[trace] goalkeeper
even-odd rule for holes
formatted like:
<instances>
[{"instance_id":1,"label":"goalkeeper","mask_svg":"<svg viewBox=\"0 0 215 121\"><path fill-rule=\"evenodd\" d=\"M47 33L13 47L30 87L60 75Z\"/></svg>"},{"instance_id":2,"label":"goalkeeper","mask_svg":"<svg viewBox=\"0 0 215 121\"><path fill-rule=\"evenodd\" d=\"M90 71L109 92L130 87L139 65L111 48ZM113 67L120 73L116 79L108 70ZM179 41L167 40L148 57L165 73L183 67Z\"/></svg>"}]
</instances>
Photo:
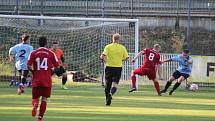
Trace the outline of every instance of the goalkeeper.
<instances>
[{"instance_id":1,"label":"goalkeeper","mask_svg":"<svg viewBox=\"0 0 215 121\"><path fill-rule=\"evenodd\" d=\"M54 52L57 57L59 65L60 65L60 68L54 68L53 73L52 71L52 75L55 74L59 77L62 76L62 83L61 88L66 90L68 89L65 85L67 81L67 74L66 72L67 64L63 63L65 62L64 54L61 48L59 48L59 43L57 42L53 42L53 44L52 48L49 49L53 52Z\"/></svg>"}]
</instances>

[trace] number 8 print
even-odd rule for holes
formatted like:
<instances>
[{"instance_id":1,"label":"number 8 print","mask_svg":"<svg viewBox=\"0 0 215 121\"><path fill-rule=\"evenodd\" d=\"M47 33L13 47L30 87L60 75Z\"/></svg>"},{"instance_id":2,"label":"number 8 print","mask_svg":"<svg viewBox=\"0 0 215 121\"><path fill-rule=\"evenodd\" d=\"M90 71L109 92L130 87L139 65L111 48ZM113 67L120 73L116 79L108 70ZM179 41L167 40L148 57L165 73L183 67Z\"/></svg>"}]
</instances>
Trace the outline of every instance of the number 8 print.
<instances>
[{"instance_id":1,"label":"number 8 print","mask_svg":"<svg viewBox=\"0 0 215 121\"><path fill-rule=\"evenodd\" d=\"M155 55L152 53L150 53L148 58L151 62L153 60Z\"/></svg>"}]
</instances>

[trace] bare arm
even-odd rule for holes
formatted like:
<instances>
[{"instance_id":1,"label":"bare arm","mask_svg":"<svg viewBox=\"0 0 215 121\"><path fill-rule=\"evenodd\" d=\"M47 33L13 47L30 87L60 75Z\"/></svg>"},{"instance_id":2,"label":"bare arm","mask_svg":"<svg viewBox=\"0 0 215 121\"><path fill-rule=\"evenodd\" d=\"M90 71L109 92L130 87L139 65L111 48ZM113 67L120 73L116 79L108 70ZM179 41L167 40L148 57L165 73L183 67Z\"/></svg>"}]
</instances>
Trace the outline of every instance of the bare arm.
<instances>
[{"instance_id":1,"label":"bare arm","mask_svg":"<svg viewBox=\"0 0 215 121\"><path fill-rule=\"evenodd\" d=\"M144 51L140 51L132 60L133 64L135 62L137 58L144 54Z\"/></svg>"},{"instance_id":2,"label":"bare arm","mask_svg":"<svg viewBox=\"0 0 215 121\"><path fill-rule=\"evenodd\" d=\"M62 57L60 58L62 63L63 65L65 61L65 60L64 56L60 56ZM60 60L59 59L59 61L60 61Z\"/></svg>"},{"instance_id":3,"label":"bare arm","mask_svg":"<svg viewBox=\"0 0 215 121\"><path fill-rule=\"evenodd\" d=\"M161 62L162 64L166 62L172 61L172 59L168 59L166 60L165 60Z\"/></svg>"},{"instance_id":4,"label":"bare arm","mask_svg":"<svg viewBox=\"0 0 215 121\"><path fill-rule=\"evenodd\" d=\"M28 65L27 65L29 72L30 70L33 74L33 70L32 66Z\"/></svg>"},{"instance_id":5,"label":"bare arm","mask_svg":"<svg viewBox=\"0 0 215 121\"><path fill-rule=\"evenodd\" d=\"M9 58L10 62L12 62L16 59L14 59L14 55L10 54L9 53Z\"/></svg>"},{"instance_id":6,"label":"bare arm","mask_svg":"<svg viewBox=\"0 0 215 121\"><path fill-rule=\"evenodd\" d=\"M107 60L107 58L105 54L101 54L100 59L104 62L108 61Z\"/></svg>"},{"instance_id":7,"label":"bare arm","mask_svg":"<svg viewBox=\"0 0 215 121\"><path fill-rule=\"evenodd\" d=\"M12 62L16 59L13 58L15 58L13 52L12 53L13 49L13 48L14 47L10 48L9 53L9 58L10 62Z\"/></svg>"},{"instance_id":8,"label":"bare arm","mask_svg":"<svg viewBox=\"0 0 215 121\"><path fill-rule=\"evenodd\" d=\"M60 60L57 61L60 61L61 59L62 65L65 69L69 66L68 65L66 62L65 64L65 57L63 56L62 55Z\"/></svg>"},{"instance_id":9,"label":"bare arm","mask_svg":"<svg viewBox=\"0 0 215 121\"><path fill-rule=\"evenodd\" d=\"M186 61L189 63L187 64L192 64L194 62L191 60Z\"/></svg>"}]
</instances>

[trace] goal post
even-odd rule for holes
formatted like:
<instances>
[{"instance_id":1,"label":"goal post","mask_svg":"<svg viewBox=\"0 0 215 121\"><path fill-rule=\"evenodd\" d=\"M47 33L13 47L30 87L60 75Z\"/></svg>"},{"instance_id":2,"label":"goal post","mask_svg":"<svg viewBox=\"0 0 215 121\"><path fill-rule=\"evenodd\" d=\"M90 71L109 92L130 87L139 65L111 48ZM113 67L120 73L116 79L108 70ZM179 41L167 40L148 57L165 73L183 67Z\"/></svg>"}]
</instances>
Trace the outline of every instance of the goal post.
<instances>
[{"instance_id":1,"label":"goal post","mask_svg":"<svg viewBox=\"0 0 215 121\"><path fill-rule=\"evenodd\" d=\"M122 39L121 43L127 48L129 55L132 58L138 53L139 49L139 23L138 19L127 19L105 18L92 18L70 17L44 16L38 16L16 15L0 15L0 43L4 45L3 49L0 53L1 58L0 63L5 66L6 62L9 48L16 44L16 34L20 36L24 33L28 33L30 36L30 41L34 49L38 48L37 39L38 41L39 36L46 36L48 40L48 47L51 47L53 41L59 41L60 46L64 52L69 71L82 73L85 77L84 81L90 81L95 82L91 78L101 81L102 69L102 65L99 59L99 57L104 48L104 46L112 42L112 36L114 33L118 33L122 35ZM130 71L138 66L138 61L133 65L128 61L124 63L122 76L120 85L130 85ZM2 77L3 76L8 74L1 73ZM14 31L18 28L19 32ZM131 22L135 26L131 26Z\"/></svg>"}]
</instances>

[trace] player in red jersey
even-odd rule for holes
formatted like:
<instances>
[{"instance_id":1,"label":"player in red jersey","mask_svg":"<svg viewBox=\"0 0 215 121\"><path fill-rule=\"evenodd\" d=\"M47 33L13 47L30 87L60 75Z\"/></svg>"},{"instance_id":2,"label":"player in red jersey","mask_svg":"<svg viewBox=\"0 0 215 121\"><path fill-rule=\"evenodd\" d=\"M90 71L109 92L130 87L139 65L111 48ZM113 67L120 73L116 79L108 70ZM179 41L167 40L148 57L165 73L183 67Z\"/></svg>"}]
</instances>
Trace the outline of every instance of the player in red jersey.
<instances>
[{"instance_id":1,"label":"player in red jersey","mask_svg":"<svg viewBox=\"0 0 215 121\"><path fill-rule=\"evenodd\" d=\"M46 37L41 37L40 36L39 41L40 48L37 49L32 52L29 57L27 65L28 65L28 69L32 72L33 76L32 83L32 116L35 117L37 112L37 110L39 103L39 99L42 95L40 107L40 111L38 117L38 121L42 121L46 110L47 100L47 98L49 98L51 94L52 81L51 77L52 73L52 68L54 64L54 67L59 67L58 59L57 58L55 54L45 47L47 45L47 41Z\"/></svg>"},{"instance_id":2,"label":"player in red jersey","mask_svg":"<svg viewBox=\"0 0 215 121\"><path fill-rule=\"evenodd\" d=\"M156 66L158 66L158 70L159 78L162 79L161 72L160 63L161 65L160 58L160 54L157 52L159 52L161 48L159 44L155 44L153 48L147 48L139 52L136 56L132 61L133 64L137 58L142 55L145 55L144 61L141 67L138 68L133 70L131 73L132 85L132 90L128 91L131 92L136 91L136 74L143 76L144 75L148 75L146 76L150 79L148 80L153 80L154 84L154 85L159 96L160 96L160 87L158 82L156 78Z\"/></svg>"}]
</instances>

